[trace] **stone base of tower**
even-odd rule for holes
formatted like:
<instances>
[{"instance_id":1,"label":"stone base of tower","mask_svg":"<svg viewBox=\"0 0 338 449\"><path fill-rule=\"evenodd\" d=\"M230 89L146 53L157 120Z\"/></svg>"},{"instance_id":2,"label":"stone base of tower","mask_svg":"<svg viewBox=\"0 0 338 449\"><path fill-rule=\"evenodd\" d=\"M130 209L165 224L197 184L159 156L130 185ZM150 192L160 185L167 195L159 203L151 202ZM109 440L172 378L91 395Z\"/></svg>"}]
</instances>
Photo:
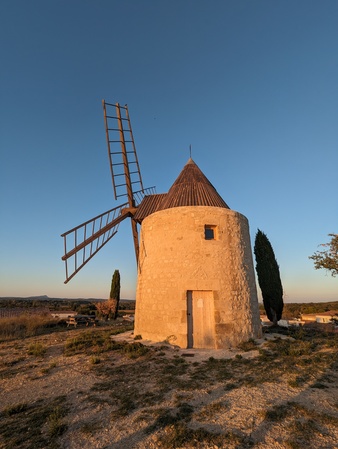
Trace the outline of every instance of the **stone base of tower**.
<instances>
[{"instance_id":1,"label":"stone base of tower","mask_svg":"<svg viewBox=\"0 0 338 449\"><path fill-rule=\"evenodd\" d=\"M222 299L217 291L203 290L191 290L182 292L181 299L175 307L171 301L172 307L166 311L162 310L156 310L156 305L145 315L137 306L134 335L141 335L143 339L157 342L168 342L183 348L223 349L237 346L241 343L252 339L260 338L262 334L260 320L255 320L250 310L243 313L239 319L231 319L221 303L228 302L230 298ZM235 301L240 298L232 297L230 301ZM209 316L210 308L214 309ZM192 303L192 311L190 308Z\"/></svg>"},{"instance_id":2,"label":"stone base of tower","mask_svg":"<svg viewBox=\"0 0 338 449\"><path fill-rule=\"evenodd\" d=\"M261 327L247 217L229 209L205 206L193 207L187 206L163 210L150 215L143 221L140 239L140 250L134 334L155 342L168 341L183 348L208 348L219 349L233 347L252 338L261 338ZM208 228L213 230L212 239L207 232Z\"/></svg>"}]
</instances>

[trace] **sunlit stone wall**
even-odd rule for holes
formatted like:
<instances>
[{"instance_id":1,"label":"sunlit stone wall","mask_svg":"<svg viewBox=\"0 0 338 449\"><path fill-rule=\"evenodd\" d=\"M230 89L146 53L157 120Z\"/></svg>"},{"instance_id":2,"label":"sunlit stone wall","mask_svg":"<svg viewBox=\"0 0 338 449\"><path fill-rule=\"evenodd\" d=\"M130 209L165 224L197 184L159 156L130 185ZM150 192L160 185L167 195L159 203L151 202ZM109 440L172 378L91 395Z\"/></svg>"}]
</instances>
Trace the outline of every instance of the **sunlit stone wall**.
<instances>
[{"instance_id":1,"label":"sunlit stone wall","mask_svg":"<svg viewBox=\"0 0 338 449\"><path fill-rule=\"evenodd\" d=\"M211 347L209 342L208 347L225 348L235 346L244 341L261 336L261 329L250 239L248 221L242 214L229 209L203 206L172 208L157 212L149 216L143 221L140 236L140 251L136 300L135 335L141 334L142 338L157 341L167 340L185 349L188 343L187 292L209 292L213 303L211 308L212 338ZM205 225L215 226L215 240L205 240ZM199 322L194 322L195 332L203 330L203 318L198 318Z\"/></svg>"}]
</instances>

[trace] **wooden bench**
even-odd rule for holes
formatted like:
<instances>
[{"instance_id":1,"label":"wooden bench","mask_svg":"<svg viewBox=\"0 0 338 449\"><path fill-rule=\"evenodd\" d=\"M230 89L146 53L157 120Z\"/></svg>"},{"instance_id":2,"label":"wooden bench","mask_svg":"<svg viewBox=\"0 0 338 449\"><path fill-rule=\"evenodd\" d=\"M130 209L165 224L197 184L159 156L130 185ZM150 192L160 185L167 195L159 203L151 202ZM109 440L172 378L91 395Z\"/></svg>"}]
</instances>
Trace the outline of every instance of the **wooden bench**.
<instances>
[{"instance_id":1,"label":"wooden bench","mask_svg":"<svg viewBox=\"0 0 338 449\"><path fill-rule=\"evenodd\" d=\"M87 326L87 327L91 325L95 327L96 325L96 320L93 318L88 317L84 318L80 317L77 319L74 317L69 317L67 321L66 322L68 328L70 325L74 325L74 327L77 327L77 325L83 325Z\"/></svg>"},{"instance_id":2,"label":"wooden bench","mask_svg":"<svg viewBox=\"0 0 338 449\"><path fill-rule=\"evenodd\" d=\"M71 326L69 325L74 325L74 327L77 327L77 323L78 324L75 318L74 317L70 317L66 322L67 323L67 327Z\"/></svg>"}]
</instances>

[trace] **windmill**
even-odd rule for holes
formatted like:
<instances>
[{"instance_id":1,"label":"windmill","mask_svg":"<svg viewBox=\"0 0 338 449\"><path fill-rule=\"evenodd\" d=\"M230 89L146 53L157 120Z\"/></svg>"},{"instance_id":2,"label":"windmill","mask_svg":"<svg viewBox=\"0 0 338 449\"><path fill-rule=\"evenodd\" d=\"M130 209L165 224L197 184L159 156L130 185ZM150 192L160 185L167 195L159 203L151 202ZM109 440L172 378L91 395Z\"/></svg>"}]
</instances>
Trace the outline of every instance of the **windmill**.
<instances>
[{"instance_id":1,"label":"windmill","mask_svg":"<svg viewBox=\"0 0 338 449\"><path fill-rule=\"evenodd\" d=\"M134 333L152 341L174 341L177 346L191 348L229 348L247 340L261 337L261 328L248 221L244 215L231 209L219 194L191 157L167 193L156 194L154 187L144 190L127 106L114 105L103 102L104 116L109 159L115 199L126 197L126 202L78 226L63 234L65 254L62 258L66 263L66 283L117 233L120 222L127 218L131 219L134 245L138 268ZM142 225L139 237L137 225Z\"/></svg>"},{"instance_id":2,"label":"windmill","mask_svg":"<svg viewBox=\"0 0 338 449\"><path fill-rule=\"evenodd\" d=\"M144 189L134 139L127 105L122 106L118 103L112 104L102 100L107 145L110 169L115 200L123 198L127 201L77 226L62 234L64 241L64 254L62 259L65 263L66 273L65 283L68 283L93 256L118 232L119 224L127 218L131 220L132 233L136 258L138 262L139 248L137 222L134 218L137 207L146 195L151 195L155 193L155 187Z\"/></svg>"}]
</instances>

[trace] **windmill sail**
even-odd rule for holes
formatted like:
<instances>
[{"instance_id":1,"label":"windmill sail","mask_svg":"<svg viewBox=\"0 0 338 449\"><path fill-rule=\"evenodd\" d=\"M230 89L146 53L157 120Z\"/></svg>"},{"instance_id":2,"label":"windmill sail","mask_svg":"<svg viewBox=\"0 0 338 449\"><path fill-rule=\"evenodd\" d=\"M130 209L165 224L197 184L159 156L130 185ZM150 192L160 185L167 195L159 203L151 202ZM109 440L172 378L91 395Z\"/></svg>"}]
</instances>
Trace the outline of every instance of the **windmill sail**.
<instances>
[{"instance_id":1,"label":"windmill sail","mask_svg":"<svg viewBox=\"0 0 338 449\"><path fill-rule=\"evenodd\" d=\"M107 147L115 199L125 196L127 196L130 207L134 207L134 194L139 193L143 194L144 190L132 129L127 105L121 106L118 102L114 105L106 102L102 99L106 132Z\"/></svg>"},{"instance_id":2,"label":"windmill sail","mask_svg":"<svg viewBox=\"0 0 338 449\"><path fill-rule=\"evenodd\" d=\"M117 233L120 222L131 215L128 207L128 203L125 203L93 218L85 222L61 235L64 240L64 255L61 260L65 261L66 271L66 278L65 283L72 279L75 275L102 247Z\"/></svg>"},{"instance_id":3,"label":"windmill sail","mask_svg":"<svg viewBox=\"0 0 338 449\"><path fill-rule=\"evenodd\" d=\"M127 105L121 106L118 102L114 105L106 102L102 99L106 132L106 136L109 160L115 199L126 196L128 200L129 207L133 208L143 199L145 192L143 185L132 129ZM139 249L137 225L136 221L132 219L131 222L136 259L138 262ZM154 188L149 188L148 192L154 193Z\"/></svg>"},{"instance_id":4,"label":"windmill sail","mask_svg":"<svg viewBox=\"0 0 338 449\"><path fill-rule=\"evenodd\" d=\"M127 202L97 216L85 222L61 235L64 240L64 255L61 259L65 262L66 270L66 284L117 232L120 223L127 217L131 218L132 230L136 258L138 262L139 246L138 240L137 221L133 218L137 207L146 195L151 195L155 193L155 187L144 189L135 146L127 105L121 107L118 102L114 105L102 100L109 160L115 198L127 197Z\"/></svg>"}]
</instances>

